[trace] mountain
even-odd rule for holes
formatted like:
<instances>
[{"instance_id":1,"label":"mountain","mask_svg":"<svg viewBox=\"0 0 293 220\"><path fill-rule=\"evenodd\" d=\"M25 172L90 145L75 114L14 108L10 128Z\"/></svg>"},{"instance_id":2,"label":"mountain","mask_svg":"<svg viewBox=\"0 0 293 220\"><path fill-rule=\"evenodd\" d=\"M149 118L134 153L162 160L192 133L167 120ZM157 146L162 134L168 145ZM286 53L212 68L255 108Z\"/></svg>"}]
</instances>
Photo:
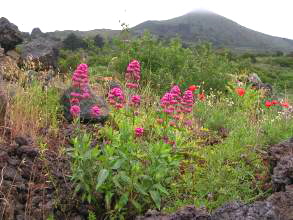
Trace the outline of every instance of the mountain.
<instances>
[{"instance_id":1,"label":"mountain","mask_svg":"<svg viewBox=\"0 0 293 220\"><path fill-rule=\"evenodd\" d=\"M147 30L155 36L164 39L169 39L173 37L179 36L185 44L195 44L203 42L211 42L215 48L228 48L235 52L255 52L262 53L280 51L288 53L293 51L293 40L272 36L258 32L242 26L231 20L212 12L200 10L202 11L197 11L191 12L182 16L167 20L159 21L146 21L130 29L130 33L134 36L140 36ZM76 31L70 30L50 32L48 34L53 37L64 39L68 34L73 33L82 37L92 37L98 34L104 37L111 37L119 35L120 31L118 30L102 29L94 29L96 30L84 31Z\"/></svg>"},{"instance_id":2,"label":"mountain","mask_svg":"<svg viewBox=\"0 0 293 220\"><path fill-rule=\"evenodd\" d=\"M146 21L132 28L132 32L136 35L141 35L146 30L155 35L161 38L169 38L178 36L186 43L196 43L208 41L212 43L215 48L229 48L235 51L266 52L278 51L289 52L293 52L293 40L267 35L242 26L231 20L209 11L195 11L185 15L168 20L158 21Z\"/></svg>"}]
</instances>

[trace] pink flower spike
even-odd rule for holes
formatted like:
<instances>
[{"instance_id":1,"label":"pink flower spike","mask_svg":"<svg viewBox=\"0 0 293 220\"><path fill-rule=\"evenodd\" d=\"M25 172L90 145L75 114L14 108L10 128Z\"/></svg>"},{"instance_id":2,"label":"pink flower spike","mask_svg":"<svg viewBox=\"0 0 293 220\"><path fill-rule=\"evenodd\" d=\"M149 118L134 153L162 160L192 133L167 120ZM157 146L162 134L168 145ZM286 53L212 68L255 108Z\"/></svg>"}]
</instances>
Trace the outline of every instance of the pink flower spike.
<instances>
[{"instance_id":1,"label":"pink flower spike","mask_svg":"<svg viewBox=\"0 0 293 220\"><path fill-rule=\"evenodd\" d=\"M135 136L137 137L141 137L142 136L144 132L144 128L135 128Z\"/></svg>"},{"instance_id":2,"label":"pink flower spike","mask_svg":"<svg viewBox=\"0 0 293 220\"><path fill-rule=\"evenodd\" d=\"M131 98L131 100L132 104L137 105L139 105L141 101L141 97L138 95L133 95Z\"/></svg>"},{"instance_id":3,"label":"pink flower spike","mask_svg":"<svg viewBox=\"0 0 293 220\"><path fill-rule=\"evenodd\" d=\"M90 109L92 110L90 111L92 116L94 117L98 117L100 114L100 108L98 106L94 106Z\"/></svg>"},{"instance_id":4,"label":"pink flower spike","mask_svg":"<svg viewBox=\"0 0 293 220\"><path fill-rule=\"evenodd\" d=\"M73 117L78 117L80 113L80 107L77 105L73 105L72 107L71 105L70 112L71 113Z\"/></svg>"}]
</instances>

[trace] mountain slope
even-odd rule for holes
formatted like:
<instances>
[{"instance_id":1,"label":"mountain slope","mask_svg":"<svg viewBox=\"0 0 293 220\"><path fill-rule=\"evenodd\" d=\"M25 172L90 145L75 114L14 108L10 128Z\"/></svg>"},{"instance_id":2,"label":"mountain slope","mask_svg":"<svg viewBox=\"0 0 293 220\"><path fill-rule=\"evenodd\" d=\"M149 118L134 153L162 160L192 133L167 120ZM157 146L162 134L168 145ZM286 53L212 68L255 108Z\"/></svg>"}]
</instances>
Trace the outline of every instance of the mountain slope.
<instances>
[{"instance_id":1,"label":"mountain slope","mask_svg":"<svg viewBox=\"0 0 293 220\"><path fill-rule=\"evenodd\" d=\"M244 27L224 17L208 11L195 11L182 16L168 20L160 21L146 21L132 28L133 33L136 35L141 35L146 30L150 31L154 35L166 38L174 37L178 35L185 43L197 43L205 41L209 41L216 47L223 47L241 51L255 51L259 52L274 51L280 50L281 51L288 52L293 51L293 40L270 36Z\"/></svg>"},{"instance_id":2,"label":"mountain slope","mask_svg":"<svg viewBox=\"0 0 293 220\"><path fill-rule=\"evenodd\" d=\"M104 37L112 37L120 33L120 31L119 30L103 29L96 29L88 31L68 30L61 31L47 32L47 33L49 36L54 37L61 39L65 39L69 34L73 33L77 35L77 36L84 37L93 37L97 35L98 34Z\"/></svg>"}]
</instances>

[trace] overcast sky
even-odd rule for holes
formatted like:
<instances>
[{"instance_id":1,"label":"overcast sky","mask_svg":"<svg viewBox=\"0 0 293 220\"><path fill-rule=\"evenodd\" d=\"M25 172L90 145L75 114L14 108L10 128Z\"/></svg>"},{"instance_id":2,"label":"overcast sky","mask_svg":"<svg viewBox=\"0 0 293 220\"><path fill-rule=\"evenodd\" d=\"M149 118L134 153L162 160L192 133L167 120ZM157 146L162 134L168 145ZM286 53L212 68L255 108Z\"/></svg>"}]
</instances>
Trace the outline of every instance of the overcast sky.
<instances>
[{"instance_id":1,"label":"overcast sky","mask_svg":"<svg viewBox=\"0 0 293 220\"><path fill-rule=\"evenodd\" d=\"M30 32L34 27L38 27L45 32L57 30L87 30L104 28L113 29L121 29L119 20L128 24L132 27L146 20L164 20L183 15L193 10L201 8L207 9L226 17L248 28L268 34L281 37L293 39L293 0L139 0L57 0L0 0L0 17L5 17L18 26L21 31Z\"/></svg>"}]
</instances>

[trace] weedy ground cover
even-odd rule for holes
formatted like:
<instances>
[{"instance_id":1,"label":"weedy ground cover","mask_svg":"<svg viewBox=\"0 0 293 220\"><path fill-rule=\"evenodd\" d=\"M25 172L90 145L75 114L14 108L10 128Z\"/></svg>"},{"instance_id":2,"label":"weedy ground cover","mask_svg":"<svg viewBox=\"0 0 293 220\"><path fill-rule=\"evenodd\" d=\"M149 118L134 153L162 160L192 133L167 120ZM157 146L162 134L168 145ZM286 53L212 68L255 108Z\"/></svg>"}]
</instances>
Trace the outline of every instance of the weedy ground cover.
<instances>
[{"instance_id":1,"label":"weedy ground cover","mask_svg":"<svg viewBox=\"0 0 293 220\"><path fill-rule=\"evenodd\" d=\"M293 130L292 118L285 113L291 107L286 100L271 100L266 98L261 90L254 90L248 85L238 85L234 82L227 85L227 93L210 91L207 95L200 86L192 85L182 92L179 85L174 85L161 97L155 96L149 88L140 85L140 66L138 61L134 60L127 66L124 85L110 90L108 94L108 101L111 106L111 116L117 126L109 123L97 131L100 138L101 144L90 148L91 134L82 132L74 139L72 153L72 162L73 180L77 185L76 191L82 191L84 199L91 203L96 204L98 209L106 210L106 215L111 218L120 218L134 216L145 211L150 208L162 209L170 211L187 204L204 205L211 210L231 200L237 199L248 202L267 195L270 191L265 151L267 146L290 136ZM78 112L73 111L77 119L78 125ZM73 104L73 110L79 105Z\"/></svg>"}]
</instances>

